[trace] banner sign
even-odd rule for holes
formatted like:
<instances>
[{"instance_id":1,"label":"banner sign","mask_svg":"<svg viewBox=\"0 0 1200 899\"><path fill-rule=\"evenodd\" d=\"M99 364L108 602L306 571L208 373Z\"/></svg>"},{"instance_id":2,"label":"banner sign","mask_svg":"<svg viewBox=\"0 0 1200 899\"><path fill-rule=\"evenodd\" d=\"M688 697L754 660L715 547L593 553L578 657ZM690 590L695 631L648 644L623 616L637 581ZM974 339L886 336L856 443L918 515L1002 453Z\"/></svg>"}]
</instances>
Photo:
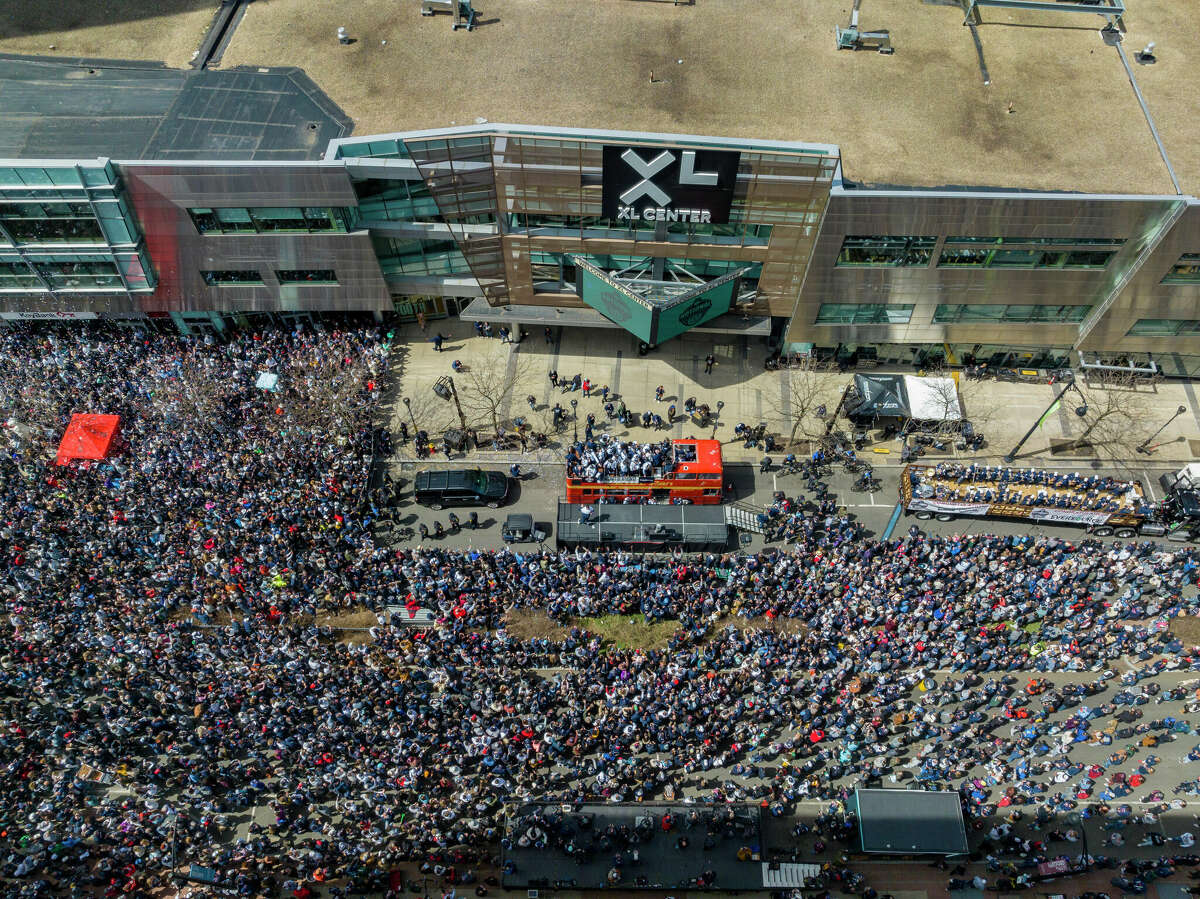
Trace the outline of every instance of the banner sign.
<instances>
[{"instance_id":1,"label":"banner sign","mask_svg":"<svg viewBox=\"0 0 1200 899\"><path fill-rule=\"evenodd\" d=\"M573 258L577 271L579 295L582 301L615 323L623 327L643 341L652 343L655 309L641 297L611 277L608 273L579 257Z\"/></svg>"},{"instance_id":2,"label":"banner sign","mask_svg":"<svg viewBox=\"0 0 1200 899\"><path fill-rule=\"evenodd\" d=\"M1035 521L1098 525L1106 523L1110 517L1110 513L1042 507L1034 507L1029 510L1028 519ZM970 516L986 516L992 511L992 505L987 503L960 503L914 498L907 505L908 511L926 511L936 513Z\"/></svg>"},{"instance_id":3,"label":"banner sign","mask_svg":"<svg viewBox=\"0 0 1200 899\"><path fill-rule=\"evenodd\" d=\"M7 320L93 320L99 317L97 313L85 311L32 311L28 312L0 312L0 319Z\"/></svg>"},{"instance_id":4,"label":"banner sign","mask_svg":"<svg viewBox=\"0 0 1200 899\"><path fill-rule=\"evenodd\" d=\"M701 324L728 312L733 304L741 275L748 271L748 266L701 285L675 299L672 304L658 311L652 344L659 344Z\"/></svg>"},{"instance_id":5,"label":"banner sign","mask_svg":"<svg viewBox=\"0 0 1200 899\"><path fill-rule=\"evenodd\" d=\"M1106 523L1110 517L1110 513L1040 507L1036 507L1030 510L1030 520L1040 521L1072 523L1098 525Z\"/></svg>"},{"instance_id":6,"label":"banner sign","mask_svg":"<svg viewBox=\"0 0 1200 899\"><path fill-rule=\"evenodd\" d=\"M740 156L737 151L696 150L673 148L605 146L603 150L602 208L604 217L613 222L675 222L723 224L728 222Z\"/></svg>"},{"instance_id":7,"label":"banner sign","mask_svg":"<svg viewBox=\"0 0 1200 899\"><path fill-rule=\"evenodd\" d=\"M987 503L974 504L964 503L956 503L914 498L908 505L908 511L927 511L937 513L974 516L983 516L987 515L992 506Z\"/></svg>"}]
</instances>

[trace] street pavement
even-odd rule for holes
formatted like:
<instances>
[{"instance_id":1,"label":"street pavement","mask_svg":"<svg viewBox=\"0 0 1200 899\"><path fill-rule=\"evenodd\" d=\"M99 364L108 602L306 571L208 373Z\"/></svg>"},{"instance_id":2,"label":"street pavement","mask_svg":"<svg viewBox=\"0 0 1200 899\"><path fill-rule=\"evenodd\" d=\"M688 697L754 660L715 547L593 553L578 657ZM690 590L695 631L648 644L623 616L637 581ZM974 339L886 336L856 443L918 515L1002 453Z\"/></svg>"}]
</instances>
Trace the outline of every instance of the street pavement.
<instances>
[{"instance_id":1,"label":"street pavement","mask_svg":"<svg viewBox=\"0 0 1200 899\"><path fill-rule=\"evenodd\" d=\"M521 461L521 470L528 473L526 479L514 484L511 502L499 509L477 508L481 525L478 530L463 529L430 542L453 548L502 548L501 526L508 513L529 513L551 535L546 544L552 548L558 499L565 493L565 467L558 463ZM449 509L434 512L413 502L412 479L420 469L475 466L507 473L507 460L492 460L480 454L458 454L448 463L443 456L417 461L403 455L393 460L389 471L397 481L396 526L416 532L422 522L433 532L435 521L447 528ZM851 487L856 476L837 470L825 480L833 497L863 526L869 537L883 534L897 505L901 468L880 466L876 472L883 485L875 492L855 492ZM1082 527L1028 521L961 517L949 523L902 516L893 533L899 537L914 524L927 534L1056 535L1072 541L1087 536ZM736 463L727 466L726 482L734 486L727 499L762 509L771 502L775 492L811 500L802 475L781 473L777 467L764 474L756 464ZM1158 476L1172 467L1146 463L1133 472L1152 495L1158 497ZM764 546L762 535L753 534L749 543L739 544L741 549L755 552ZM1132 472L1105 466L1097 473L1128 477ZM470 509L452 510L466 523ZM415 536L399 542L414 545L421 541ZM1074 471L1073 466L1055 465L1055 470Z\"/></svg>"},{"instance_id":2,"label":"street pavement","mask_svg":"<svg viewBox=\"0 0 1200 899\"><path fill-rule=\"evenodd\" d=\"M569 416L576 399L579 428L590 412L616 437L639 440L689 436L721 438L727 460L757 463L763 454L733 439L735 424L764 425L779 440L790 437L800 411L823 403L832 411L854 373L767 371L763 341L748 338L683 336L639 357L636 339L624 333L552 328L549 341L541 331L533 331L517 345L477 335L470 322L445 320L429 322L423 333L416 324L397 326L392 377L391 429L422 427L437 441L445 430L465 423L484 436L494 432L493 415L507 429L515 417L524 417L533 430L550 434L551 447L535 452L481 450L471 455L499 460L559 461L573 428L569 418L564 433L555 436L549 423L552 406L560 403ZM1097 409L1107 404L1119 411L1108 422L1130 420L1116 444L1100 446L1094 456L1051 457L1051 442L1081 437L1086 424L1073 413L1081 398L1072 392L1032 435L1019 454L1020 465L1142 469L1146 464L1178 467L1200 457L1200 405L1192 382L1173 379L1132 388L1090 388L1079 379ZM966 415L986 437L981 452L958 452L950 445L944 458L961 457L995 462L1012 449L1049 406L1062 384L965 380L959 377L959 394ZM632 412L652 411L664 416L674 403L678 418L668 430L656 431L605 422L602 397L552 389L548 375L553 370L565 381L578 374L621 398ZM715 426L701 430L682 414L686 399L709 405L716 417ZM879 467L900 465L898 440L874 442L869 449ZM461 419L452 401L439 398L432 389L439 378L453 377L463 412ZM819 432L820 421L802 415L796 437ZM1166 426L1149 444L1150 453L1134 453L1132 447ZM705 358L711 353L716 361L711 374L705 371ZM431 341L438 333L446 338L439 353ZM451 366L457 359L466 369L456 375ZM657 386L665 388L662 402L654 399ZM837 425L849 433L849 423L843 418ZM1112 432L1103 425L1093 436Z\"/></svg>"}]
</instances>

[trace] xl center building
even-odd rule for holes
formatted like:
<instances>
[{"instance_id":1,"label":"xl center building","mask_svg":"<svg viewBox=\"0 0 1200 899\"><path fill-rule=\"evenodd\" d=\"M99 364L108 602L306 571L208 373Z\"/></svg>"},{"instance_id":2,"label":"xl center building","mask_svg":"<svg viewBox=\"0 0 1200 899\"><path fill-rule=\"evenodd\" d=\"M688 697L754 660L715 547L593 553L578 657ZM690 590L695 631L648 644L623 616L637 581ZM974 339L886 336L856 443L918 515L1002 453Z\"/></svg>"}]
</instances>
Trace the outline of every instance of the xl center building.
<instances>
[{"instance_id":1,"label":"xl center building","mask_svg":"<svg viewBox=\"0 0 1200 899\"><path fill-rule=\"evenodd\" d=\"M1103 144L1103 177L1088 178L1086 163L1055 157L1096 150L1089 143L1034 150L1029 132L994 136L995 173L975 160L945 160L959 148L928 124L929 148L909 142L863 164L862 147L844 159L841 143L486 122L356 137L340 109L324 100L285 121L297 138L264 150L264 139L229 141L227 114L192 130L170 128L191 115L177 102L161 111L152 137L141 143L81 129L68 141L34 126L10 135L0 163L0 313L4 318L87 317L168 319L183 330L218 328L256 316L362 311L405 317L455 316L513 326L623 329L650 346L694 332L918 364L1005 356L1029 365L1060 365L1074 349L1101 356L1151 354L1171 375L1200 369L1200 200L1184 190L1194 169L1200 184L1200 153L1161 138L1137 81L1161 77L1147 66L1130 82L1108 37L1098 33L1104 17L1073 15L1048 20L1095 69L1086 73L1109 94L1111 144L1133 146L1119 159ZM0 100L35 81L83 119L95 116L94 97L76 101L72 63L0 58ZM831 62L903 90L905 71L886 68L902 57L838 51L823 37ZM202 75L234 78L248 98L284 69L236 70ZM772 123L768 130L838 137L844 126L816 115L801 125ZM445 40L450 29L421 20L422 39ZM686 27L708 27L695 8L676 12ZM271 132L244 104L229 114ZM819 0L812 7L835 20L834 4ZM916 110L889 126L898 130L922 114ZM938 27L964 27L938 10ZM453 40L483 42L486 29ZM999 116L1023 114L1011 100ZM12 121L18 111L0 107L0 120ZM960 169L967 184L946 183ZM629 119L664 118L642 110ZM987 186L992 175L1012 186Z\"/></svg>"}]
</instances>

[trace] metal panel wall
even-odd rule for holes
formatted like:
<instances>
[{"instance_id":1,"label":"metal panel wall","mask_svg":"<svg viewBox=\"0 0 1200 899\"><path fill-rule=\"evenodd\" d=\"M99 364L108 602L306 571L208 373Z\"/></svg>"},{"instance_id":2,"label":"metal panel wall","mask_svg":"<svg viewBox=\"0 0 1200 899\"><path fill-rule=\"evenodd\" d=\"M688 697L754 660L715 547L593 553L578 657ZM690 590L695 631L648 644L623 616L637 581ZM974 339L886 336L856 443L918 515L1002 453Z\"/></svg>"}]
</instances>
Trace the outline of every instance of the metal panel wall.
<instances>
[{"instance_id":1,"label":"metal panel wall","mask_svg":"<svg viewBox=\"0 0 1200 899\"><path fill-rule=\"evenodd\" d=\"M1169 354L1200 355L1200 335L1161 337L1126 336L1129 330L1138 319L1183 319L1200 320L1200 284L1163 284L1162 280L1184 253L1200 253L1200 201L1192 198L1182 216L1145 261L1119 295L1104 318L1087 337L1081 346L1090 350L1120 349L1127 352L1151 352L1157 357ZM1164 360L1163 364L1172 374L1175 370Z\"/></svg>"},{"instance_id":2,"label":"metal panel wall","mask_svg":"<svg viewBox=\"0 0 1200 899\"><path fill-rule=\"evenodd\" d=\"M128 165L122 169L129 196L140 221L159 281L157 291L144 299L146 311L347 311L391 309L391 298L367 233L199 234L187 211L190 207L295 206L353 206L357 202L348 175L341 166L299 163L285 166L186 166ZM338 285L281 286L273 273L280 269L333 269L337 272ZM201 270L255 270L261 272L265 284L211 287L200 276Z\"/></svg>"},{"instance_id":3,"label":"metal panel wall","mask_svg":"<svg viewBox=\"0 0 1200 899\"><path fill-rule=\"evenodd\" d=\"M917 191L863 191L834 188L787 337L789 341L831 346L841 343L993 343L1010 346L1073 346L1078 335L1078 324L967 323L947 325L931 323L938 303L1043 304L1099 304L1112 267L1127 264L1136 252L1135 239L1151 226L1176 198L1101 198L1067 194L986 196L965 192L960 195ZM1127 243L1105 269L1024 269L938 268L937 263L946 236L1126 239ZM840 267L836 264L845 236L936 236L938 240L929 265L921 267ZM915 306L908 324L815 325L818 310L823 303L901 303Z\"/></svg>"}]
</instances>

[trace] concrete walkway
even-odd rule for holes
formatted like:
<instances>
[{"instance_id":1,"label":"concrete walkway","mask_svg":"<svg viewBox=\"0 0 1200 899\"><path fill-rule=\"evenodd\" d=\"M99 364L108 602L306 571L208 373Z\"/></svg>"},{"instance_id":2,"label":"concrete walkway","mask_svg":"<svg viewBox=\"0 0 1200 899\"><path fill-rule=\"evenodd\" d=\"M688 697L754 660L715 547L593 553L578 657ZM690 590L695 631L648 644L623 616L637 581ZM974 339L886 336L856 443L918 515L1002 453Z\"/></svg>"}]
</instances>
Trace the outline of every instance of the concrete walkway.
<instances>
[{"instance_id":1,"label":"concrete walkway","mask_svg":"<svg viewBox=\"0 0 1200 899\"><path fill-rule=\"evenodd\" d=\"M639 358L636 338L623 332L561 329L530 332L519 345L477 335L471 323L444 319L429 324L424 333L414 324L398 328L395 380L398 397L408 397L412 406L394 403L393 430L403 421L427 430L436 442L445 429L465 423L484 439L494 433L495 420L508 429L514 417L524 416L533 430L551 434L551 446L536 452L473 450L467 455L484 460L558 461L572 437L571 400L576 400L580 430L589 412L597 417L598 429L625 439L646 440L688 436L721 438L727 461L759 462L763 454L733 439L734 425L765 423L775 438L785 440L796 431L798 453L807 452L807 439L824 431L812 411L823 402L831 412L854 373L764 370L765 349L757 339L731 337L725 342L685 335ZM1131 390L1080 385L1094 416L1100 411L1106 419L1091 433L1098 445L1090 451L1050 454L1052 442L1081 438L1091 419L1076 416L1082 397L1073 390L1026 443L1019 456L1020 464L1076 469L1123 462L1131 466L1183 464L1200 458L1200 406L1192 382L1172 380ZM959 380L959 393L967 416L987 438L981 452L931 451L926 458L960 457L996 463L1043 414L1061 385ZM635 413L649 410L666 418L668 407L675 404L677 419L669 429L656 431L606 420L599 388L606 385ZM552 389L548 375L553 369L565 381L579 373L598 389L592 396ZM689 397L717 412L715 425L702 430L682 413ZM463 412L461 421L452 402L436 397L433 385L442 376L453 376ZM873 442L876 465L899 465L899 441ZM1151 442L1151 454L1136 453L1133 448L1171 418L1181 405L1185 409ZM557 402L568 413L564 433L554 436L550 411ZM437 332L445 336L442 353L436 352L432 339ZM711 352L717 361L711 373L705 373L705 358ZM455 359L467 369L456 375L451 369ZM850 434L850 422L841 418L837 427ZM654 400L657 386L664 387L664 401ZM786 450L771 453L778 463ZM412 456L411 442L401 452Z\"/></svg>"}]
</instances>

